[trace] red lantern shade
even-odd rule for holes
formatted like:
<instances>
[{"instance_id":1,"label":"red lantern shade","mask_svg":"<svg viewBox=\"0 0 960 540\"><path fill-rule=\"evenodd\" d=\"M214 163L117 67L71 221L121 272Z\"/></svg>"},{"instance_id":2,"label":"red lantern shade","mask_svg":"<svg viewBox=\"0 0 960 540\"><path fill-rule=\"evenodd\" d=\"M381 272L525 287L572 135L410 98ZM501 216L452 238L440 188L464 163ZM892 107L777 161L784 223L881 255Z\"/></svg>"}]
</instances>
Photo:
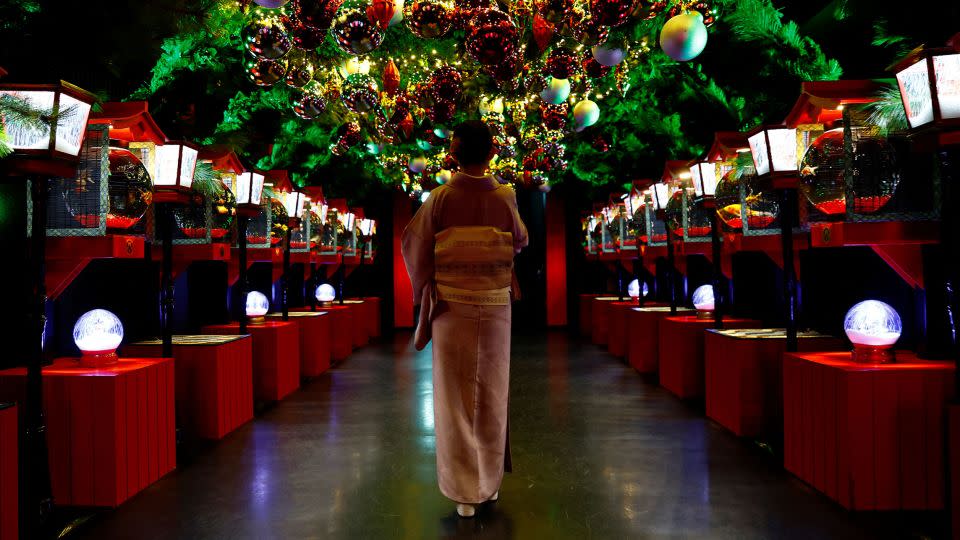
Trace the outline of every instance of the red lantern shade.
<instances>
[{"instance_id":1,"label":"red lantern shade","mask_svg":"<svg viewBox=\"0 0 960 540\"><path fill-rule=\"evenodd\" d=\"M45 112L48 118L57 118L56 122L41 129L13 124L0 118L0 126L3 130L7 143L15 151L6 165L21 174L42 174L50 176L74 176L76 170L92 105L96 100L94 95L64 81L54 84L39 85L29 84L0 84L0 95L6 95L25 102L35 108Z\"/></svg>"},{"instance_id":2,"label":"red lantern shade","mask_svg":"<svg viewBox=\"0 0 960 540\"><path fill-rule=\"evenodd\" d=\"M911 52L907 57L891 67L896 74L909 126L915 129L932 123L935 127L960 126L960 52L952 48L929 48L921 47Z\"/></svg>"}]
</instances>

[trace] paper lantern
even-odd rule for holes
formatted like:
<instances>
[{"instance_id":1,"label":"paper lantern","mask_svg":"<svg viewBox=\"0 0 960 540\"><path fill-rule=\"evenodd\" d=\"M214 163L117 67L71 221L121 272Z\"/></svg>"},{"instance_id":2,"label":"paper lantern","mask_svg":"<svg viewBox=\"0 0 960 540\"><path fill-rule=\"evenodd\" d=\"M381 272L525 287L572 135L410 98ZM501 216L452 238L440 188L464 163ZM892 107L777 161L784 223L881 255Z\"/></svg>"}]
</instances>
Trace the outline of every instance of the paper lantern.
<instances>
[{"instance_id":1,"label":"paper lantern","mask_svg":"<svg viewBox=\"0 0 960 540\"><path fill-rule=\"evenodd\" d=\"M717 178L717 174L716 163L708 161L700 161L695 163L690 167L690 171L693 182L696 197L712 197L716 194Z\"/></svg>"},{"instance_id":2,"label":"paper lantern","mask_svg":"<svg viewBox=\"0 0 960 540\"><path fill-rule=\"evenodd\" d=\"M236 183L236 202L238 209L255 210L259 209L261 202L262 193L264 184L264 174L253 170L244 172L237 176Z\"/></svg>"},{"instance_id":3,"label":"paper lantern","mask_svg":"<svg viewBox=\"0 0 960 540\"><path fill-rule=\"evenodd\" d=\"M886 363L894 361L893 347L901 335L903 326L899 314L889 305L883 302L875 300L867 300L855 304L847 313L844 319L844 330L854 347L853 354L853 361L868 363Z\"/></svg>"},{"instance_id":4,"label":"paper lantern","mask_svg":"<svg viewBox=\"0 0 960 540\"><path fill-rule=\"evenodd\" d=\"M931 123L939 126L960 125L960 52L950 48L929 48L921 47L911 53L894 67L907 120L910 128L918 128Z\"/></svg>"},{"instance_id":5,"label":"paper lantern","mask_svg":"<svg viewBox=\"0 0 960 540\"><path fill-rule=\"evenodd\" d=\"M715 306L714 291L712 285L700 285L694 292L692 296L692 302L699 318L709 318L714 310Z\"/></svg>"},{"instance_id":6,"label":"paper lantern","mask_svg":"<svg viewBox=\"0 0 960 540\"><path fill-rule=\"evenodd\" d=\"M632 298L636 298L640 297L641 287L640 283L638 279L633 279L628 286L628 295ZM648 294L649 290L646 281L642 285L642 293L645 298Z\"/></svg>"},{"instance_id":7,"label":"paper lantern","mask_svg":"<svg viewBox=\"0 0 960 540\"><path fill-rule=\"evenodd\" d=\"M250 291L247 296L245 309L246 315L252 319L252 322L259 322L263 321L264 317L269 310L269 302L266 296L262 293L258 291Z\"/></svg>"},{"instance_id":8,"label":"paper lantern","mask_svg":"<svg viewBox=\"0 0 960 540\"><path fill-rule=\"evenodd\" d=\"M325 283L318 286L315 291L315 298L323 305L329 306L336 298L336 292L334 287L327 283Z\"/></svg>"},{"instance_id":9,"label":"paper lantern","mask_svg":"<svg viewBox=\"0 0 960 540\"><path fill-rule=\"evenodd\" d=\"M798 163L796 129L784 126L760 126L750 132L748 139L757 175L761 177L767 175L778 176L798 174Z\"/></svg>"},{"instance_id":10,"label":"paper lantern","mask_svg":"<svg viewBox=\"0 0 960 540\"><path fill-rule=\"evenodd\" d=\"M305 194L299 191L293 190L292 191L279 193L280 198L288 217L294 219L300 219L302 216L306 198Z\"/></svg>"},{"instance_id":11,"label":"paper lantern","mask_svg":"<svg viewBox=\"0 0 960 540\"><path fill-rule=\"evenodd\" d=\"M199 148L191 143L170 141L163 145L156 146L156 152L154 182L155 188L158 192L163 191L189 192L192 184Z\"/></svg>"},{"instance_id":12,"label":"paper lantern","mask_svg":"<svg viewBox=\"0 0 960 540\"><path fill-rule=\"evenodd\" d=\"M116 350L122 341L124 333L122 324L118 317L108 310L100 309L95 309L85 313L77 320L73 329L73 341L82 353L80 362L86 365L97 366L115 363L117 359Z\"/></svg>"}]
</instances>

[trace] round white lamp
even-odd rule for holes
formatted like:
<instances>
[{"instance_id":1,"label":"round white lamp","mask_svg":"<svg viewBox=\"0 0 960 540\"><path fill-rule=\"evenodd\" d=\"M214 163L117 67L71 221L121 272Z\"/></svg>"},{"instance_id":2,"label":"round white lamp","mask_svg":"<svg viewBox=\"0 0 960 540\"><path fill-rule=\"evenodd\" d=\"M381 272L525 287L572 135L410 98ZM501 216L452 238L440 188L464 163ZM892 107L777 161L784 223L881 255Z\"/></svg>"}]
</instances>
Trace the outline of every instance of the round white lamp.
<instances>
[{"instance_id":1,"label":"round white lamp","mask_svg":"<svg viewBox=\"0 0 960 540\"><path fill-rule=\"evenodd\" d=\"M902 321L896 310L886 303L875 300L867 300L855 304L847 313L844 320L844 330L854 347L853 352L853 361L867 363L889 363L895 360L893 347L901 335L902 331Z\"/></svg>"},{"instance_id":2,"label":"round white lamp","mask_svg":"<svg viewBox=\"0 0 960 540\"><path fill-rule=\"evenodd\" d=\"M703 319L710 318L715 308L715 302L714 293L712 285L702 285L695 290L692 296L692 302L697 312L697 317Z\"/></svg>"},{"instance_id":3,"label":"round white lamp","mask_svg":"<svg viewBox=\"0 0 960 540\"><path fill-rule=\"evenodd\" d=\"M336 297L336 292L334 287L327 283L319 285L316 289L315 294L316 299L320 302L322 306L331 306Z\"/></svg>"},{"instance_id":4,"label":"round white lamp","mask_svg":"<svg viewBox=\"0 0 960 540\"><path fill-rule=\"evenodd\" d=\"M629 284L627 290L629 297L633 299L638 299L640 295L641 289L640 283L638 279L633 279ZM642 293L643 297L647 296L649 291L648 286L645 281L642 285Z\"/></svg>"},{"instance_id":5,"label":"round white lamp","mask_svg":"<svg viewBox=\"0 0 960 540\"><path fill-rule=\"evenodd\" d=\"M123 338L124 333L122 324L118 317L109 311L102 309L95 309L85 313L76 321L73 331L73 340L82 353L80 360L81 364L95 367L112 364L118 361L116 350Z\"/></svg>"},{"instance_id":6,"label":"round white lamp","mask_svg":"<svg viewBox=\"0 0 960 540\"><path fill-rule=\"evenodd\" d=\"M269 309L269 302L266 296L262 293L258 291L250 291L247 296L245 309L247 317L250 317L252 323L258 323L263 322L265 316Z\"/></svg>"}]
</instances>

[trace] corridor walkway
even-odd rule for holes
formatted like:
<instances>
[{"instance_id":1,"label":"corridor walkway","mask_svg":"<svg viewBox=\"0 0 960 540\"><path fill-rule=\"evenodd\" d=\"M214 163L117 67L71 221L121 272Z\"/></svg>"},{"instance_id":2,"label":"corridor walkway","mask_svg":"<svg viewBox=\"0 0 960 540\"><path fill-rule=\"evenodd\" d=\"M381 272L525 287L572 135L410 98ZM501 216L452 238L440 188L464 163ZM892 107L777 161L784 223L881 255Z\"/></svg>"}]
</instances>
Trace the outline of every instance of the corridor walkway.
<instances>
[{"instance_id":1,"label":"corridor walkway","mask_svg":"<svg viewBox=\"0 0 960 540\"><path fill-rule=\"evenodd\" d=\"M164 479L117 510L98 517L79 531L83 538L354 538L363 539L418 538L614 539L637 538L875 538L880 536L855 519L793 479L758 449L736 439L601 350L559 333L514 337L511 432L515 473L506 477L499 502L484 508L476 520L457 519L452 503L443 498L436 487L433 450L430 351L413 353L409 334L359 350L340 367L313 382L216 445L201 451Z\"/></svg>"}]
</instances>

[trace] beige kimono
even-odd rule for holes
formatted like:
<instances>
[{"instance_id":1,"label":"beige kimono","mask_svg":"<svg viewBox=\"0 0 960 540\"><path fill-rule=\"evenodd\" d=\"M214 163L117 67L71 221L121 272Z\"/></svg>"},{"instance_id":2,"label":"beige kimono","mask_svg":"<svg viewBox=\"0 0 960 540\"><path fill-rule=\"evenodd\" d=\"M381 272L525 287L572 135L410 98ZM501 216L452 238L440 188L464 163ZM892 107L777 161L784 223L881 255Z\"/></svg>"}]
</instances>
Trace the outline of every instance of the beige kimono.
<instances>
[{"instance_id":1,"label":"beige kimono","mask_svg":"<svg viewBox=\"0 0 960 540\"><path fill-rule=\"evenodd\" d=\"M491 177L473 177L458 173L446 184L435 189L405 230L403 236L403 254L421 312L416 341L417 349L423 349L432 334L434 406L438 480L441 492L450 499L462 503L479 503L487 500L498 490L505 470L510 470L507 419L509 383L511 312L510 300L518 291L511 284L513 255L528 244L527 231L518 214L515 193L511 187L499 184Z\"/></svg>"}]
</instances>

